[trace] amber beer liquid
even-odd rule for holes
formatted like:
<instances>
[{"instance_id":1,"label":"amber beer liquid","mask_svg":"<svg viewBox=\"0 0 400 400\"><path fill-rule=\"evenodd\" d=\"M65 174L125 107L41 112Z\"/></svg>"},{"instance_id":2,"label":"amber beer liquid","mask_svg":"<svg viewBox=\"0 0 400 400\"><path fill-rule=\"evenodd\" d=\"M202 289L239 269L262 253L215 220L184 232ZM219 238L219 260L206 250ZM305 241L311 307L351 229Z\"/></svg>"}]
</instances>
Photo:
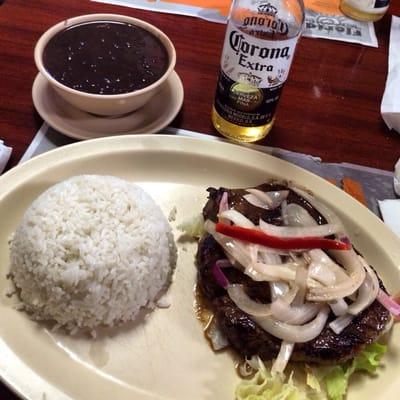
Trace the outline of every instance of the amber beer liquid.
<instances>
[{"instance_id":1,"label":"amber beer liquid","mask_svg":"<svg viewBox=\"0 0 400 400\"><path fill-rule=\"evenodd\" d=\"M377 21L381 19L389 8L389 0L341 0L340 5L340 10L346 15L354 19L362 21Z\"/></svg>"},{"instance_id":2,"label":"amber beer liquid","mask_svg":"<svg viewBox=\"0 0 400 400\"><path fill-rule=\"evenodd\" d=\"M245 142L253 142L261 139L267 135L274 123L276 108L291 65L297 42L301 32L304 20L304 8L302 0L273 0L269 1L245 0L235 0L232 5L222 53L220 71L212 114L212 120L215 128L224 136L236 141Z\"/></svg>"}]
</instances>

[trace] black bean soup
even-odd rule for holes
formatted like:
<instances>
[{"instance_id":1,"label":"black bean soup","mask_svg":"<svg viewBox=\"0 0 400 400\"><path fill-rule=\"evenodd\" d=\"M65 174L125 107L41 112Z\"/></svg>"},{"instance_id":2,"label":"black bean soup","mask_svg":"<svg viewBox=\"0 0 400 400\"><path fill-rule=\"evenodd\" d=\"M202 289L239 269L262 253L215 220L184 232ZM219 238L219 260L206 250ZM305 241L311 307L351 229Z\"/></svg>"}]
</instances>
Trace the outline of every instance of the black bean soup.
<instances>
[{"instance_id":1,"label":"black bean soup","mask_svg":"<svg viewBox=\"0 0 400 400\"><path fill-rule=\"evenodd\" d=\"M112 21L96 21L72 26L58 33L49 41L44 50L43 59L45 68L59 82L71 88L84 92L109 95L127 93L149 86L160 78L168 68L169 60L167 50L156 36L140 27L129 24Z\"/></svg>"}]
</instances>

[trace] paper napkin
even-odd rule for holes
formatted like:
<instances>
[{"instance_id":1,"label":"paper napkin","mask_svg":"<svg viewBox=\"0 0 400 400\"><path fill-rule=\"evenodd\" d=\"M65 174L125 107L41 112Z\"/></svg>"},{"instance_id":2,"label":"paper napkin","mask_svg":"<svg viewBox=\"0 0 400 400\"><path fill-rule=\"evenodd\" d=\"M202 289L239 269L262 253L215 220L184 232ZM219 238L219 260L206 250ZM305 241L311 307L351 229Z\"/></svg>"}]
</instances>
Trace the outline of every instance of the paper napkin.
<instances>
[{"instance_id":1,"label":"paper napkin","mask_svg":"<svg viewBox=\"0 0 400 400\"><path fill-rule=\"evenodd\" d=\"M400 196L400 157L395 166L394 175L394 189L397 195Z\"/></svg>"},{"instance_id":2,"label":"paper napkin","mask_svg":"<svg viewBox=\"0 0 400 400\"><path fill-rule=\"evenodd\" d=\"M389 199L387 200L378 201L380 210L384 221L400 238L400 199ZM394 176L394 189L396 194L400 196L400 158L395 165Z\"/></svg>"},{"instance_id":3,"label":"paper napkin","mask_svg":"<svg viewBox=\"0 0 400 400\"><path fill-rule=\"evenodd\" d=\"M0 174L1 174L5 167L10 157L12 150L12 148L10 147L5 146L3 140L0 140Z\"/></svg>"},{"instance_id":4,"label":"paper napkin","mask_svg":"<svg viewBox=\"0 0 400 400\"><path fill-rule=\"evenodd\" d=\"M387 126L391 129L393 129L400 133L400 93L399 89L400 85L400 17L392 16L389 51L388 74L386 82L386 85L381 105L381 114Z\"/></svg>"},{"instance_id":5,"label":"paper napkin","mask_svg":"<svg viewBox=\"0 0 400 400\"><path fill-rule=\"evenodd\" d=\"M392 200L390 199L388 200L379 201L379 205L383 220L390 229L400 237L400 200L398 199Z\"/></svg>"}]
</instances>

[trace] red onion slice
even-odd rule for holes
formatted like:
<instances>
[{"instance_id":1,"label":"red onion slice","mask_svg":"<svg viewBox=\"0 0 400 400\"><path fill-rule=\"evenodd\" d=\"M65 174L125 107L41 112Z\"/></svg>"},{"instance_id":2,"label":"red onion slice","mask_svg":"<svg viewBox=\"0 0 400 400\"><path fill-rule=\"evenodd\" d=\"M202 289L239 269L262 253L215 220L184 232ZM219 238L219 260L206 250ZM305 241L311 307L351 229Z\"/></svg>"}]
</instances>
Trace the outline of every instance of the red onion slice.
<instances>
[{"instance_id":1,"label":"red onion slice","mask_svg":"<svg viewBox=\"0 0 400 400\"><path fill-rule=\"evenodd\" d=\"M253 264L257 262L258 258L258 251L259 245L253 244L247 244L247 247L249 251L251 262Z\"/></svg>"},{"instance_id":2,"label":"red onion slice","mask_svg":"<svg viewBox=\"0 0 400 400\"><path fill-rule=\"evenodd\" d=\"M379 282L377 277L375 273L369 265L365 261L362 257L358 256L359 259L362 264L367 272L365 279L358 291L357 297L355 301L348 307L348 313L353 315L357 315L372 304L376 298L378 294L379 288Z\"/></svg>"},{"instance_id":3,"label":"red onion slice","mask_svg":"<svg viewBox=\"0 0 400 400\"><path fill-rule=\"evenodd\" d=\"M344 250L338 251L334 250L330 251L330 254L334 254L334 256L344 267L350 279L347 280L336 285L322 287L310 288L307 294L307 299L310 301L321 301L328 302L349 296L355 292L362 284L365 278L366 272L357 255L352 248L349 250Z\"/></svg>"},{"instance_id":4,"label":"red onion slice","mask_svg":"<svg viewBox=\"0 0 400 400\"><path fill-rule=\"evenodd\" d=\"M221 268L218 264L218 262L216 262L213 267L212 272L215 280L221 287L226 288L229 286L229 282L227 278L223 272L222 272Z\"/></svg>"},{"instance_id":5,"label":"red onion slice","mask_svg":"<svg viewBox=\"0 0 400 400\"><path fill-rule=\"evenodd\" d=\"M247 267L246 267L244 271L244 273L255 281L258 282L262 282L267 281L269 282L272 278L265 277L264 275L253 269L251 265Z\"/></svg>"},{"instance_id":6,"label":"red onion slice","mask_svg":"<svg viewBox=\"0 0 400 400\"><path fill-rule=\"evenodd\" d=\"M341 316L329 323L329 327L332 329L335 334L339 335L352 321L354 317L355 316L351 315L346 314L346 315Z\"/></svg>"},{"instance_id":7,"label":"red onion slice","mask_svg":"<svg viewBox=\"0 0 400 400\"><path fill-rule=\"evenodd\" d=\"M280 206L283 201L288 197L289 191L287 190L280 191L264 192L258 189L252 189L254 188L245 190L250 194L242 196L251 204L257 207L267 209L274 209Z\"/></svg>"},{"instance_id":8,"label":"red onion slice","mask_svg":"<svg viewBox=\"0 0 400 400\"><path fill-rule=\"evenodd\" d=\"M289 342L298 343L302 343L310 341L319 335L324 327L328 318L329 312L329 307L322 307L315 319L304 325L294 325L285 323L277 320L271 317L251 317L259 326L269 333L278 338Z\"/></svg>"},{"instance_id":9,"label":"red onion slice","mask_svg":"<svg viewBox=\"0 0 400 400\"><path fill-rule=\"evenodd\" d=\"M294 300L293 303L295 306L299 306L303 304L304 302L307 290L308 271L305 267L304 263L299 263L296 270L295 283L295 284L298 289L298 291Z\"/></svg>"},{"instance_id":10,"label":"red onion slice","mask_svg":"<svg viewBox=\"0 0 400 400\"><path fill-rule=\"evenodd\" d=\"M336 316L342 316L348 313L348 306L345 300L343 299L337 299L339 300L335 300L329 303L329 305L332 311L335 315Z\"/></svg>"},{"instance_id":11,"label":"red onion slice","mask_svg":"<svg viewBox=\"0 0 400 400\"><path fill-rule=\"evenodd\" d=\"M273 281L269 283L271 296L272 301L276 300L277 298L285 295L289 290L289 286L286 282L280 281Z\"/></svg>"},{"instance_id":12,"label":"red onion slice","mask_svg":"<svg viewBox=\"0 0 400 400\"><path fill-rule=\"evenodd\" d=\"M265 281L270 282L277 281L294 282L296 278L296 272L298 264L290 262L283 264L274 265L257 262L258 263L249 263L245 269L244 273L253 279L253 280L258 281ZM307 288L321 288L321 284L310 278L307 281Z\"/></svg>"},{"instance_id":13,"label":"red onion slice","mask_svg":"<svg viewBox=\"0 0 400 400\"><path fill-rule=\"evenodd\" d=\"M295 325L302 325L308 322L316 316L321 308L321 305L316 303L305 303L299 306L295 306L291 305L283 299L279 298L271 303L271 312L274 318L282 322Z\"/></svg>"},{"instance_id":14,"label":"red onion slice","mask_svg":"<svg viewBox=\"0 0 400 400\"><path fill-rule=\"evenodd\" d=\"M309 303L299 307L292 307L289 305L296 293L295 288L288 291L284 296L269 304L262 304L251 299L246 293L243 285L239 284L231 284L226 287L229 296L236 305L237 307L251 316L260 317L272 316L280 321L292 323L295 325L299 325L309 321L317 314L320 308L318 304Z\"/></svg>"},{"instance_id":15,"label":"red onion slice","mask_svg":"<svg viewBox=\"0 0 400 400\"><path fill-rule=\"evenodd\" d=\"M262 202L272 208L273 202L271 198L267 193L262 191L258 189L250 188L251 189L246 189L247 192L253 195Z\"/></svg>"},{"instance_id":16,"label":"red onion slice","mask_svg":"<svg viewBox=\"0 0 400 400\"><path fill-rule=\"evenodd\" d=\"M249 267L252 263L252 259L249 246L248 244L231 238L219 233L215 229L215 223L210 220L205 220L204 227L205 231L212 235L214 238L223 249L227 258L231 261L232 265L237 263L241 265L245 268ZM263 246L258 246L257 251L260 252L270 252L275 255L284 254L289 255L289 251L280 251L272 249L267 248ZM254 271L254 275L253 279L258 280L263 280L261 276ZM258 279L255 278L258 276Z\"/></svg>"},{"instance_id":17,"label":"red onion slice","mask_svg":"<svg viewBox=\"0 0 400 400\"><path fill-rule=\"evenodd\" d=\"M290 342L282 341L279 353L272 366L271 372L274 374L275 373L283 373L288 363L293 352L294 347L294 343Z\"/></svg>"},{"instance_id":18,"label":"red onion slice","mask_svg":"<svg viewBox=\"0 0 400 400\"><path fill-rule=\"evenodd\" d=\"M293 301L296 296L298 289L298 288L294 286L290 287L287 283L280 281L276 281L274 282L270 282L269 285L271 293L272 304L275 300L279 299L285 302L285 304L290 306L293 302Z\"/></svg>"},{"instance_id":19,"label":"red onion slice","mask_svg":"<svg viewBox=\"0 0 400 400\"><path fill-rule=\"evenodd\" d=\"M245 268L251 264L251 258L249 253L245 246L237 241L230 238L224 235L218 233L215 229L215 223L207 219L204 224L204 228L208 233L212 235L217 242L223 249L228 258L233 258L234 260Z\"/></svg>"},{"instance_id":20,"label":"red onion slice","mask_svg":"<svg viewBox=\"0 0 400 400\"><path fill-rule=\"evenodd\" d=\"M336 278L334 273L325 265L313 262L309 264L309 276L315 280L326 286L334 285L336 282Z\"/></svg>"},{"instance_id":21,"label":"red onion slice","mask_svg":"<svg viewBox=\"0 0 400 400\"><path fill-rule=\"evenodd\" d=\"M219 213L221 213L229 209L228 196L228 192L224 191L222 195L220 200L219 207Z\"/></svg>"},{"instance_id":22,"label":"red onion slice","mask_svg":"<svg viewBox=\"0 0 400 400\"><path fill-rule=\"evenodd\" d=\"M297 294L298 290L299 289L295 286L293 286L284 294L280 297L280 300L284 301L286 304L291 305L293 302Z\"/></svg>"},{"instance_id":23,"label":"red onion slice","mask_svg":"<svg viewBox=\"0 0 400 400\"><path fill-rule=\"evenodd\" d=\"M259 224L260 229L267 234L278 237L286 238L289 237L297 238L310 237L323 237L331 235L336 233L340 229L335 225L327 224L323 225L309 226L305 227L283 226L277 226L266 222L260 219Z\"/></svg>"},{"instance_id":24,"label":"red onion slice","mask_svg":"<svg viewBox=\"0 0 400 400\"><path fill-rule=\"evenodd\" d=\"M233 267L232 263L227 259L220 259L216 261L217 266L220 268L226 268Z\"/></svg>"},{"instance_id":25,"label":"red onion slice","mask_svg":"<svg viewBox=\"0 0 400 400\"><path fill-rule=\"evenodd\" d=\"M272 208L271 207L263 201L253 194L247 194L242 197L247 201L247 202L256 207L268 210Z\"/></svg>"},{"instance_id":26,"label":"red onion slice","mask_svg":"<svg viewBox=\"0 0 400 400\"><path fill-rule=\"evenodd\" d=\"M286 202L282 202L282 218L286 226L292 226L307 227L319 225L317 223L307 210L298 204L294 203L287 204Z\"/></svg>"},{"instance_id":27,"label":"red onion slice","mask_svg":"<svg viewBox=\"0 0 400 400\"><path fill-rule=\"evenodd\" d=\"M259 317L271 315L271 305L259 303L251 299L245 292L243 285L237 284L232 284L227 287L227 291L231 299L236 305L240 309L248 314L252 316L259 316Z\"/></svg>"},{"instance_id":28,"label":"red onion slice","mask_svg":"<svg viewBox=\"0 0 400 400\"><path fill-rule=\"evenodd\" d=\"M229 193L225 191L222 195L219 204L219 214L227 210L229 210L228 194ZM218 217L219 222L225 223L229 223L230 222L220 217Z\"/></svg>"},{"instance_id":29,"label":"red onion slice","mask_svg":"<svg viewBox=\"0 0 400 400\"><path fill-rule=\"evenodd\" d=\"M393 315L396 319L400 319L400 305L381 289L379 289L377 297L377 300Z\"/></svg>"},{"instance_id":30,"label":"red onion slice","mask_svg":"<svg viewBox=\"0 0 400 400\"><path fill-rule=\"evenodd\" d=\"M270 191L265 193L271 198L273 203L272 206L273 209L279 207L282 203L282 202L286 200L289 194L289 190L281 190L277 191Z\"/></svg>"},{"instance_id":31,"label":"red onion slice","mask_svg":"<svg viewBox=\"0 0 400 400\"><path fill-rule=\"evenodd\" d=\"M267 253L271 255L282 256L289 256L293 253L300 254L305 251L301 249L292 250L288 250L271 248L266 246L261 246L260 244L259 248L259 252L260 254L265 253ZM269 263L271 262L267 262L265 263Z\"/></svg>"},{"instance_id":32,"label":"red onion slice","mask_svg":"<svg viewBox=\"0 0 400 400\"><path fill-rule=\"evenodd\" d=\"M259 248L258 250L259 258L260 261L266 264L282 264L282 259L280 255L278 254L272 253Z\"/></svg>"},{"instance_id":33,"label":"red onion slice","mask_svg":"<svg viewBox=\"0 0 400 400\"><path fill-rule=\"evenodd\" d=\"M224 220L228 220L234 223L235 225L247 228L254 228L255 226L249 219L242 214L236 210L232 209L230 209L219 213L218 217Z\"/></svg>"},{"instance_id":34,"label":"red onion slice","mask_svg":"<svg viewBox=\"0 0 400 400\"><path fill-rule=\"evenodd\" d=\"M287 281L294 281L296 276L296 272L297 264L289 262L289 263L274 265L269 264L265 264L257 262L258 263L251 264L250 267L257 272L263 276L265 281L276 281L280 280Z\"/></svg>"},{"instance_id":35,"label":"red onion slice","mask_svg":"<svg viewBox=\"0 0 400 400\"><path fill-rule=\"evenodd\" d=\"M323 216L328 223L339 227L338 236L348 236L342 223L337 214L331 209L323 203L316 199L315 197L304 190L294 187L290 188L300 196L307 200L312 206L315 209Z\"/></svg>"},{"instance_id":36,"label":"red onion slice","mask_svg":"<svg viewBox=\"0 0 400 400\"><path fill-rule=\"evenodd\" d=\"M313 249L305 252L305 257L310 259L310 264L316 264L320 265L325 269L329 269L335 276L335 282L338 283L349 280L350 279L345 270L340 266L326 254L323 250L319 249Z\"/></svg>"},{"instance_id":37,"label":"red onion slice","mask_svg":"<svg viewBox=\"0 0 400 400\"><path fill-rule=\"evenodd\" d=\"M292 297L289 293L283 298L279 298L270 304L265 304L259 303L251 299L246 293L243 285L236 284L226 286L230 298L236 305L240 309L253 317L264 317L272 315L277 320L295 325L301 325L309 321L316 316L321 307L319 304L311 303L307 303L297 307L292 307L288 301Z\"/></svg>"}]
</instances>

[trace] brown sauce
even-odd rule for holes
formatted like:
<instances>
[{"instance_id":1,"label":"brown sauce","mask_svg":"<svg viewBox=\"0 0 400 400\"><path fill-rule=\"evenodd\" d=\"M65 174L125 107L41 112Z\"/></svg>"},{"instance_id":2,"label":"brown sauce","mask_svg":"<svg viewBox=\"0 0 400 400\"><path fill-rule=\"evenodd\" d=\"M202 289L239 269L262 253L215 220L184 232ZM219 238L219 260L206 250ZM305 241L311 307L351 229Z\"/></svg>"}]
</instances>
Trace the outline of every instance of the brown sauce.
<instances>
[{"instance_id":1,"label":"brown sauce","mask_svg":"<svg viewBox=\"0 0 400 400\"><path fill-rule=\"evenodd\" d=\"M393 297L393 299L396 303L400 304L400 292L397 292Z\"/></svg>"},{"instance_id":2,"label":"brown sauce","mask_svg":"<svg viewBox=\"0 0 400 400\"><path fill-rule=\"evenodd\" d=\"M58 33L49 41L44 50L43 57L44 65L48 72L59 82L73 89L94 94L118 94L127 93L147 87L159 79L167 71L169 60L167 50L156 36L142 28L130 24L111 21L97 21L74 25Z\"/></svg>"},{"instance_id":3,"label":"brown sauce","mask_svg":"<svg viewBox=\"0 0 400 400\"><path fill-rule=\"evenodd\" d=\"M206 299L197 285L195 285L194 290L195 297L193 305L194 307L196 317L202 325L204 332L206 332L207 328L212 320L214 315L210 301ZM207 334L205 335L207 339L208 340Z\"/></svg>"}]
</instances>

